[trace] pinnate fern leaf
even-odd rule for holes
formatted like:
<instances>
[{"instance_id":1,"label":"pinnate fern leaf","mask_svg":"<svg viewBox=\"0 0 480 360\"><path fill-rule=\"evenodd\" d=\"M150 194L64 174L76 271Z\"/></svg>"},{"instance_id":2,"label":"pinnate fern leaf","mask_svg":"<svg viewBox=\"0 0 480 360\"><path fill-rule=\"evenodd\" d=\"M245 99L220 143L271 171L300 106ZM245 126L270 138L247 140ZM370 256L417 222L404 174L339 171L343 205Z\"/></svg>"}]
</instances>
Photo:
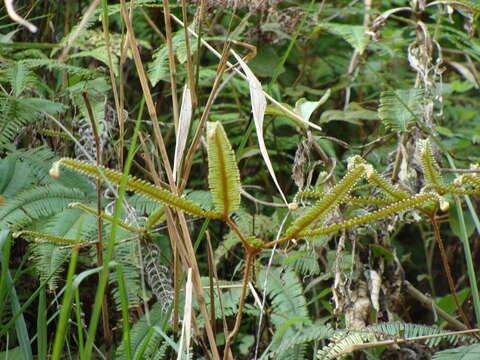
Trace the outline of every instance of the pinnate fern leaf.
<instances>
[{"instance_id":1,"label":"pinnate fern leaf","mask_svg":"<svg viewBox=\"0 0 480 360\"><path fill-rule=\"evenodd\" d=\"M480 359L480 344L473 344L475 345L463 346L452 349L445 350L435 353L432 359L435 360L475 360Z\"/></svg>"},{"instance_id":2,"label":"pinnate fern leaf","mask_svg":"<svg viewBox=\"0 0 480 360\"><path fill-rule=\"evenodd\" d=\"M126 185L128 189L133 191L138 194L170 207L176 208L184 212L195 216L213 218L219 218L218 214L214 212L205 210L191 201L182 198L158 187L132 176L128 176ZM52 177L59 177L59 166L65 166L91 177L102 180L105 179L115 184L120 185L123 174L120 172L69 158L62 158L53 165L50 173Z\"/></svg>"},{"instance_id":3,"label":"pinnate fern leaf","mask_svg":"<svg viewBox=\"0 0 480 360\"><path fill-rule=\"evenodd\" d=\"M370 40L366 33L366 29L364 26L345 24L329 23L325 23L320 25L320 29L324 29L333 34L337 35L341 37L351 45L359 54L363 53L368 45Z\"/></svg>"},{"instance_id":4,"label":"pinnate fern leaf","mask_svg":"<svg viewBox=\"0 0 480 360\"><path fill-rule=\"evenodd\" d=\"M451 344L455 344L462 340L471 342L471 338L465 335L453 335L448 331L433 327L415 324L396 322L392 323L385 323L373 325L363 329L355 330L338 330L333 337L333 342L321 349L317 354L318 359L326 360L335 359L348 354L356 350L358 345L369 343L374 343L382 340L409 339L422 336L433 336L425 340L425 344L430 347L437 346L442 339L446 340Z\"/></svg>"},{"instance_id":5,"label":"pinnate fern leaf","mask_svg":"<svg viewBox=\"0 0 480 360\"><path fill-rule=\"evenodd\" d=\"M381 94L379 111L378 109L380 119L392 130L406 132L410 123L414 122L416 118L420 117L422 112L423 90L419 89L409 89L407 90L385 91Z\"/></svg>"},{"instance_id":6,"label":"pinnate fern leaf","mask_svg":"<svg viewBox=\"0 0 480 360\"><path fill-rule=\"evenodd\" d=\"M209 180L209 184L213 197L214 206L216 211L226 217L232 212L238 209L240 204L240 196L241 190L239 170L236 164L235 156L222 125L218 122L208 123L207 134L208 146Z\"/></svg>"}]
</instances>

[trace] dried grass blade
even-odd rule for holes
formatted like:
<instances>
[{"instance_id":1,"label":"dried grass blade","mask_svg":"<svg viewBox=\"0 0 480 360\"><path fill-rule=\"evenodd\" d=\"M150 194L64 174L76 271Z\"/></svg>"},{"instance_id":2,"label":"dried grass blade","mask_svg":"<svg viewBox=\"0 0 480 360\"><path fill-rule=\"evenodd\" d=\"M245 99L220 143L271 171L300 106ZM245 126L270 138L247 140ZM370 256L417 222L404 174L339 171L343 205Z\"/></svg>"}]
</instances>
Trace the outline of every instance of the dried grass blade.
<instances>
[{"instance_id":1,"label":"dried grass blade","mask_svg":"<svg viewBox=\"0 0 480 360\"><path fill-rule=\"evenodd\" d=\"M261 84L245 62L232 50L233 54L242 68L246 76L249 85L254 122L255 124L260 151L271 176L284 202L288 204L285 196L278 182L265 145L263 133L263 123L266 106L266 99Z\"/></svg>"},{"instance_id":2,"label":"dried grass blade","mask_svg":"<svg viewBox=\"0 0 480 360\"><path fill-rule=\"evenodd\" d=\"M183 91L181 109L180 108L179 125L177 130L176 139L175 152L173 170L173 177L175 181L177 179L178 173L184 153L189 131L192 115L192 103L191 92L187 84Z\"/></svg>"}]
</instances>

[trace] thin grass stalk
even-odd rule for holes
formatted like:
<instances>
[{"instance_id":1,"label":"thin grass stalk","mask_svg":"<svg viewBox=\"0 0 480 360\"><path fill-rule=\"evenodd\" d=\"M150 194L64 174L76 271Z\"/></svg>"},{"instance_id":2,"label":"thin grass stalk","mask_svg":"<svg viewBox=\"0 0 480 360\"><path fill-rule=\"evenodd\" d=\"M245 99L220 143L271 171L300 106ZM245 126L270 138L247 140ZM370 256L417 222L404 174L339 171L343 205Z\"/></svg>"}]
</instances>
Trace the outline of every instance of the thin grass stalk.
<instances>
[{"instance_id":1,"label":"thin grass stalk","mask_svg":"<svg viewBox=\"0 0 480 360\"><path fill-rule=\"evenodd\" d=\"M11 237L6 229L0 232L0 249L2 262L1 266L0 287L0 320L2 317L4 308L9 294L9 290L7 284L7 280L9 269L9 265L11 249Z\"/></svg>"},{"instance_id":2,"label":"thin grass stalk","mask_svg":"<svg viewBox=\"0 0 480 360\"><path fill-rule=\"evenodd\" d=\"M81 307L80 292L78 287L76 288L75 289L75 311L77 327L78 345L79 358L80 360L84 360L85 359L84 354L85 340L84 342L84 333L83 322L81 312Z\"/></svg>"},{"instance_id":3,"label":"thin grass stalk","mask_svg":"<svg viewBox=\"0 0 480 360\"><path fill-rule=\"evenodd\" d=\"M222 297L222 293L219 284L219 280L215 265L215 259L212 245L210 235L208 231L205 232L207 243L207 250L212 260L212 267L213 277L215 281L216 289L218 296L219 306L222 318L223 328L224 334L228 334L228 328ZM229 356L234 357L231 353ZM213 315L215 313L211 310ZM210 298L214 300L214 297Z\"/></svg>"},{"instance_id":4,"label":"thin grass stalk","mask_svg":"<svg viewBox=\"0 0 480 360\"><path fill-rule=\"evenodd\" d=\"M81 92L86 106L94 137L96 154L96 166L102 166L102 161L100 145L100 138L92 107L86 92ZM97 225L98 237L95 245L96 251L97 266L102 266L103 262L103 220L101 216L97 216ZM107 344L111 346L112 340L112 334L110 330L108 305L107 298L104 297L102 305L102 320L104 337ZM96 178L96 199L97 213L101 214L102 210L101 199L101 180Z\"/></svg>"},{"instance_id":5,"label":"thin grass stalk","mask_svg":"<svg viewBox=\"0 0 480 360\"><path fill-rule=\"evenodd\" d=\"M186 26L183 26L184 32L186 49L187 65L187 74L192 104L192 108L196 108L198 104L198 100L196 94L196 89L195 76L193 67L193 63L191 55L190 42L190 36ZM188 25L188 17L186 0L182 0L182 15L184 23Z\"/></svg>"},{"instance_id":6,"label":"thin grass stalk","mask_svg":"<svg viewBox=\"0 0 480 360\"><path fill-rule=\"evenodd\" d=\"M111 52L110 38L109 33L109 26L108 7L107 0L101 0L103 13L101 18L103 31L104 36L107 55L109 72L112 88L117 116L119 127L119 144L118 146L119 168L122 169L123 165L124 132L124 118L123 109L120 105L120 102L116 82Z\"/></svg>"},{"instance_id":7,"label":"thin grass stalk","mask_svg":"<svg viewBox=\"0 0 480 360\"><path fill-rule=\"evenodd\" d=\"M307 17L305 14L300 23L297 27L294 34L291 39L289 44L287 48L274 70L271 81L269 83L268 88L271 93L272 87L276 82L287 59L291 52L304 25L306 21ZM316 0L311 0L309 5L308 12L310 12Z\"/></svg>"},{"instance_id":8,"label":"thin grass stalk","mask_svg":"<svg viewBox=\"0 0 480 360\"><path fill-rule=\"evenodd\" d=\"M125 24L127 28L127 36L129 45L132 53L139 78L146 104L152 123L156 142L168 180L170 185L174 184L172 171L161 131L158 123L158 119L155 106L153 100L150 90L147 76L145 72L138 48L130 18L126 10L125 0L121 0L121 13Z\"/></svg>"},{"instance_id":9,"label":"thin grass stalk","mask_svg":"<svg viewBox=\"0 0 480 360\"><path fill-rule=\"evenodd\" d=\"M174 180L171 166L169 161L164 142L159 126L155 108L149 87L147 77L144 70L134 35L131 22L126 11L125 0L121 0L120 8L123 19L127 27L129 43L130 45L141 84L146 103L153 126L156 143L160 153L163 164L168 180L172 192L177 193ZM202 316L208 320L208 314L206 307L202 289L199 269L191 243L190 235L188 229L183 213L178 212L178 222L175 222L169 209L166 212L169 235L174 235L174 237L170 237L173 246L178 246L172 241L184 242L181 246L182 256L185 265L192 268L194 289L196 294ZM215 359L219 359L218 351L211 327L207 320L205 326L212 354ZM179 221L182 232L182 237L178 232L176 225Z\"/></svg>"},{"instance_id":10,"label":"thin grass stalk","mask_svg":"<svg viewBox=\"0 0 480 360\"><path fill-rule=\"evenodd\" d=\"M62 352L67 328L70 316L70 313L74 295L73 279L78 258L79 248L73 248L72 252L67 275L66 284L66 288L63 299L58 323L56 328L52 354L51 356L51 360L59 360L62 356Z\"/></svg>"},{"instance_id":11,"label":"thin grass stalk","mask_svg":"<svg viewBox=\"0 0 480 360\"><path fill-rule=\"evenodd\" d=\"M305 120L297 114L283 105L269 94L262 90L266 98L276 107L280 109L287 114L292 117L302 122L305 122ZM216 50L207 42L203 39L200 39L200 42L218 58L221 59L223 55ZM237 75L241 77L242 79L247 80L247 77L235 66L231 63L227 61L226 65L229 69L234 71ZM176 15L171 14L172 19L180 25L185 26L183 22L175 16ZM308 121L308 125L318 130L321 130L321 128L314 124ZM194 37L199 38L199 36L192 30L189 27L188 30ZM233 52L233 50L230 51Z\"/></svg>"},{"instance_id":12,"label":"thin grass stalk","mask_svg":"<svg viewBox=\"0 0 480 360\"><path fill-rule=\"evenodd\" d=\"M241 291L239 306L234 327L228 337L225 344L224 355L223 359L226 360L228 359L228 355L230 351L230 346L232 342L239 330L242 318L248 284L250 273L252 263L256 254L248 252L246 257L246 261L244 273L244 277L242 287L242 293Z\"/></svg>"},{"instance_id":13,"label":"thin grass stalk","mask_svg":"<svg viewBox=\"0 0 480 360\"><path fill-rule=\"evenodd\" d=\"M128 301L125 283L122 270L120 265L116 265L117 279L121 303L121 307L123 324L123 341L125 348L125 356L127 360L132 360L131 346L128 311Z\"/></svg>"},{"instance_id":14,"label":"thin grass stalk","mask_svg":"<svg viewBox=\"0 0 480 360\"><path fill-rule=\"evenodd\" d=\"M193 164L194 156L200 142L201 135L204 128L212 105L215 98L215 95L221 83L221 79L224 73L226 68L226 64L228 57L229 44L226 43L223 50L222 57L218 66L216 75L213 86L203 112L199 123L197 128L193 139L186 156L184 165L182 181L179 190L180 195L185 188L190 174L191 168Z\"/></svg>"},{"instance_id":15,"label":"thin grass stalk","mask_svg":"<svg viewBox=\"0 0 480 360\"><path fill-rule=\"evenodd\" d=\"M68 41L64 47L62 52L58 60L60 62L66 62L68 58L68 54L72 45L74 44L81 32L87 24L89 20L100 3L100 0L93 0L92 2L83 16L81 21L75 29L73 34L70 34Z\"/></svg>"},{"instance_id":16,"label":"thin grass stalk","mask_svg":"<svg viewBox=\"0 0 480 360\"><path fill-rule=\"evenodd\" d=\"M459 222L461 234L461 240L463 245L467 268L470 286L472 293L472 298L476 319L477 326L480 322L480 300L477 282L477 278L473 262L473 257L471 252L470 245L467 234L464 215L459 198L455 196L457 215ZM465 195L464 197L475 225L478 234L480 234L480 222L469 196ZM456 166L451 156L447 154L447 158L452 169L456 170Z\"/></svg>"},{"instance_id":17,"label":"thin grass stalk","mask_svg":"<svg viewBox=\"0 0 480 360\"><path fill-rule=\"evenodd\" d=\"M105 292L107 286L110 269L108 265L112 259L117 230L117 221L120 219L122 207L122 203L126 192L126 185L134 154L141 122L137 119L128 154L123 173L116 201L110 236L107 246L107 251L101 272L94 303L91 319L89 324L87 341L85 348L85 355L86 359L90 359L92 355L93 346L100 313L101 304L102 304Z\"/></svg>"},{"instance_id":18,"label":"thin grass stalk","mask_svg":"<svg viewBox=\"0 0 480 360\"><path fill-rule=\"evenodd\" d=\"M169 0L163 0L163 7L165 26L165 33L167 42L167 46L169 63L170 77L172 97L172 102L173 116L176 133L178 131L179 119L179 110L177 93L176 86L176 71L175 56L172 41L172 28L171 24L170 15Z\"/></svg>"},{"instance_id":19,"label":"thin grass stalk","mask_svg":"<svg viewBox=\"0 0 480 360\"><path fill-rule=\"evenodd\" d=\"M6 324L0 327L0 337L4 336L10 329L15 323L19 317L20 317L39 295L42 290L46 287L48 283L55 273L59 270L60 266L58 266L49 276L49 277L45 279L35 291L19 309L15 313L9 320ZM9 281L9 273L7 273L7 281ZM1 231L0 233L0 240L1 238ZM49 323L50 321L46 322Z\"/></svg>"},{"instance_id":20,"label":"thin grass stalk","mask_svg":"<svg viewBox=\"0 0 480 360\"><path fill-rule=\"evenodd\" d=\"M12 310L16 315L4 326L1 329L0 337L7 332L13 324L15 324L18 342L22 354L25 360L33 360L32 348L31 347L26 324L23 314L26 308L25 306L28 302L24 304L24 306L20 307L20 302L18 297L8 267L10 253L7 258L2 250L3 246L6 242L11 244L11 238L9 230L0 230L0 259L2 259L2 278L6 288L10 289L9 294ZM6 266L6 271L3 273L4 266ZM18 267L20 270L21 266Z\"/></svg>"},{"instance_id":21,"label":"thin grass stalk","mask_svg":"<svg viewBox=\"0 0 480 360\"><path fill-rule=\"evenodd\" d=\"M142 360L144 354L149 344L150 340L153 336L155 332L155 330L154 328L150 328L144 341L138 350L135 354L135 360Z\"/></svg>"},{"instance_id":22,"label":"thin grass stalk","mask_svg":"<svg viewBox=\"0 0 480 360\"><path fill-rule=\"evenodd\" d=\"M216 336L216 329L215 322L216 324L215 311L215 300L214 293L213 270L214 266L213 255L213 251L209 237L207 236L207 262L209 282L210 309L210 320L213 332Z\"/></svg>"},{"instance_id":23,"label":"thin grass stalk","mask_svg":"<svg viewBox=\"0 0 480 360\"><path fill-rule=\"evenodd\" d=\"M458 297L453 279L446 252L440 232L439 226L437 220L432 215L431 222L434 228L435 238L439 248L442 260L443 265L447 278L448 283L455 303L458 311L464 323L468 328L472 328L472 327L461 306Z\"/></svg>"},{"instance_id":24,"label":"thin grass stalk","mask_svg":"<svg viewBox=\"0 0 480 360\"><path fill-rule=\"evenodd\" d=\"M46 359L47 357L48 346L47 325L47 313L46 298L46 294L45 290L40 292L39 298L37 318L37 354L39 359Z\"/></svg>"}]
</instances>

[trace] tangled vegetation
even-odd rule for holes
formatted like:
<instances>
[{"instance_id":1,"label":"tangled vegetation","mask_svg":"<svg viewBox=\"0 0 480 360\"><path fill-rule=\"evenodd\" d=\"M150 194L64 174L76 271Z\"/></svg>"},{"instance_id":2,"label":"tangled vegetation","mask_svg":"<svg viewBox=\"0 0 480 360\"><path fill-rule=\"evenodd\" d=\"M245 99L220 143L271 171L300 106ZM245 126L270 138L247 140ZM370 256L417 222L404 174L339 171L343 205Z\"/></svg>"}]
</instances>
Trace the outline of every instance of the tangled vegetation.
<instances>
[{"instance_id":1,"label":"tangled vegetation","mask_svg":"<svg viewBox=\"0 0 480 360\"><path fill-rule=\"evenodd\" d=\"M480 222L480 117L478 113L480 42L477 26L480 4L473 0L383 0L379 1L241 0L31 1L5 1L0 37L0 359L338 359L477 359L480 355L480 300L478 289Z\"/></svg>"}]
</instances>

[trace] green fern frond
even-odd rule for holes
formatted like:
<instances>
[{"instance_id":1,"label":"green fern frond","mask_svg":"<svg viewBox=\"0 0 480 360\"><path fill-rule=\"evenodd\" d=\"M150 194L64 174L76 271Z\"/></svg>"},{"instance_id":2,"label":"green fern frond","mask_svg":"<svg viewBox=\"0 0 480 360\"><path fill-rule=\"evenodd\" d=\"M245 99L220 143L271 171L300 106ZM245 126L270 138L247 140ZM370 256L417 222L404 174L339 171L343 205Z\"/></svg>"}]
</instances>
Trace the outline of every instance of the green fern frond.
<instances>
[{"instance_id":1,"label":"green fern frond","mask_svg":"<svg viewBox=\"0 0 480 360\"><path fill-rule=\"evenodd\" d=\"M43 67L51 71L60 71L65 72L69 74L80 76L87 76L92 77L99 74L98 71L92 68L88 68L62 63L54 59L28 59L22 61L32 69L41 68Z\"/></svg>"},{"instance_id":2,"label":"green fern frond","mask_svg":"<svg viewBox=\"0 0 480 360\"><path fill-rule=\"evenodd\" d=\"M28 234L33 237L42 239L42 242L30 245L32 251L31 258L35 266L36 271L42 280L50 277L49 284L50 289L55 289L59 284L64 265L70 257L71 249L61 249L66 244L76 244L93 240L94 238L90 236L92 230L96 230L96 218L90 215L82 213L80 209L69 209L67 208L52 217L41 226L39 230L42 234L26 231L21 233Z\"/></svg>"},{"instance_id":3,"label":"green fern frond","mask_svg":"<svg viewBox=\"0 0 480 360\"><path fill-rule=\"evenodd\" d=\"M380 104L378 111L379 118L390 128L395 131L399 131L404 132L408 130L409 125L417 119L421 117L424 91L420 89L410 89L406 90L386 91L381 93Z\"/></svg>"},{"instance_id":4,"label":"green fern frond","mask_svg":"<svg viewBox=\"0 0 480 360\"><path fill-rule=\"evenodd\" d=\"M275 359L287 359L296 357L300 359L305 347L300 344L296 344L287 349L280 351L283 341L292 337L300 331L304 327L312 323L309 317L307 303L304 295L302 283L295 272L290 268L284 269L276 267L269 270L262 270L259 275L259 280L257 284L263 287L265 283L266 276L268 276L267 287L265 290L271 302L270 318L276 330L276 335L272 342L272 350Z\"/></svg>"},{"instance_id":5,"label":"green fern frond","mask_svg":"<svg viewBox=\"0 0 480 360\"><path fill-rule=\"evenodd\" d=\"M360 55L364 52L370 41L369 37L366 33L366 27L357 25L330 23L324 23L320 24L319 28L324 29L329 32L333 34L337 35L341 37L351 45Z\"/></svg>"},{"instance_id":6,"label":"green fern frond","mask_svg":"<svg viewBox=\"0 0 480 360\"><path fill-rule=\"evenodd\" d=\"M128 189L162 204L179 209L187 213L195 216L213 218L218 218L220 214L210 211L204 210L199 206L190 201L179 197L167 191L132 176L128 176L126 185ZM50 173L54 178L59 177L59 167L63 165L91 177L102 180L105 178L115 184L119 185L123 175L121 172L116 171L99 166L93 165L85 162L67 158L63 158L52 166Z\"/></svg>"},{"instance_id":7,"label":"green fern frond","mask_svg":"<svg viewBox=\"0 0 480 360\"><path fill-rule=\"evenodd\" d=\"M452 335L449 331L429 326L405 323L396 322L394 323L385 323L373 325L363 329L355 330L337 330L331 343L319 351L317 354L318 359L326 360L335 359L356 350L358 345L377 342L383 340L408 339L423 336L435 336L425 340L426 345L430 347L434 347L438 345L443 338L453 345L462 340L465 341L471 341L471 337L464 335Z\"/></svg>"},{"instance_id":8,"label":"green fern frond","mask_svg":"<svg viewBox=\"0 0 480 360\"><path fill-rule=\"evenodd\" d=\"M159 338L163 338L155 329L156 326L162 329L162 326L165 321L165 314L163 313L159 304L155 304L150 310L148 316L144 316L138 321L135 324L131 329L130 336L132 355L133 359L141 358L144 359L149 359L145 357L139 357L143 347L146 347L145 353L152 354L159 349ZM124 339L116 351L116 357L120 360L126 360L125 346Z\"/></svg>"},{"instance_id":9,"label":"green fern frond","mask_svg":"<svg viewBox=\"0 0 480 360\"><path fill-rule=\"evenodd\" d=\"M23 192L12 199L7 199L6 204L0 208L0 226L7 227L5 226L14 225L19 227L24 226L41 217L48 217L58 213L65 209L70 202L80 202L86 200L84 193L77 189L73 188L69 188L56 184L50 184L42 187L35 187Z\"/></svg>"},{"instance_id":10,"label":"green fern frond","mask_svg":"<svg viewBox=\"0 0 480 360\"><path fill-rule=\"evenodd\" d=\"M435 161L433 153L429 140L425 139L426 140L420 140L420 148L419 155L426 184L428 185L432 184L433 185L444 185L440 174L438 170L439 167L436 161Z\"/></svg>"},{"instance_id":11,"label":"green fern frond","mask_svg":"<svg viewBox=\"0 0 480 360\"><path fill-rule=\"evenodd\" d=\"M314 223L321 220L340 203L341 203L350 192L354 185L363 178L367 170L367 165L360 164L346 174L342 180L328 193L320 200L309 209L308 209L304 215L295 220L293 224L286 230L286 236L293 238L299 235L303 231L304 231ZM368 166L369 171L372 169Z\"/></svg>"},{"instance_id":12,"label":"green fern frond","mask_svg":"<svg viewBox=\"0 0 480 360\"><path fill-rule=\"evenodd\" d=\"M428 202L438 201L438 196L434 194L429 193L427 194L419 194L407 199L399 201L376 211L367 214L362 216L359 216L341 223L325 227L311 231L305 231L300 233L299 236L304 237L308 237L326 234L332 232L372 222L396 213L407 210L414 207L418 207Z\"/></svg>"},{"instance_id":13,"label":"green fern frond","mask_svg":"<svg viewBox=\"0 0 480 360\"><path fill-rule=\"evenodd\" d=\"M283 339L282 342L276 351L280 353L290 348L295 345L308 343L314 341L326 340L334 336L335 332L330 326L319 321L304 326L300 329L292 336L288 338Z\"/></svg>"},{"instance_id":14,"label":"green fern frond","mask_svg":"<svg viewBox=\"0 0 480 360\"><path fill-rule=\"evenodd\" d=\"M9 96L7 97L2 95L0 98L0 142L6 143L11 141L17 136L23 127L36 121L43 116L43 112L47 112L51 115L56 115L64 111L64 105L46 99L38 98L15 97Z\"/></svg>"},{"instance_id":15,"label":"green fern frond","mask_svg":"<svg viewBox=\"0 0 480 360\"><path fill-rule=\"evenodd\" d=\"M432 360L475 360L480 359L480 344L472 344L474 345L463 346L452 349L443 350L435 353Z\"/></svg>"},{"instance_id":16,"label":"green fern frond","mask_svg":"<svg viewBox=\"0 0 480 360\"><path fill-rule=\"evenodd\" d=\"M141 272L142 272L140 257L140 252L138 238L130 241L118 241L114 249L113 260L121 266L126 293L128 306L131 307L142 304L143 295L142 295L144 290L142 284ZM121 310L121 294L117 285L118 283L118 275L116 271L112 271L109 276L109 283L111 284L112 294L117 310ZM120 228L117 232L117 240L131 237L131 233ZM111 229L110 223L106 228L107 231Z\"/></svg>"},{"instance_id":17,"label":"green fern frond","mask_svg":"<svg viewBox=\"0 0 480 360\"><path fill-rule=\"evenodd\" d=\"M241 187L239 171L237 166L234 153L223 128L220 122L207 123L208 160L209 172L208 176L209 186L212 194L216 212L220 213L225 219L232 212L238 209L240 202Z\"/></svg>"},{"instance_id":18,"label":"green fern frond","mask_svg":"<svg viewBox=\"0 0 480 360\"><path fill-rule=\"evenodd\" d=\"M10 86L13 91L13 97L18 98L24 92L27 87L35 83L36 80L34 75L30 69L24 61L15 61L9 63L3 73Z\"/></svg>"}]
</instances>

